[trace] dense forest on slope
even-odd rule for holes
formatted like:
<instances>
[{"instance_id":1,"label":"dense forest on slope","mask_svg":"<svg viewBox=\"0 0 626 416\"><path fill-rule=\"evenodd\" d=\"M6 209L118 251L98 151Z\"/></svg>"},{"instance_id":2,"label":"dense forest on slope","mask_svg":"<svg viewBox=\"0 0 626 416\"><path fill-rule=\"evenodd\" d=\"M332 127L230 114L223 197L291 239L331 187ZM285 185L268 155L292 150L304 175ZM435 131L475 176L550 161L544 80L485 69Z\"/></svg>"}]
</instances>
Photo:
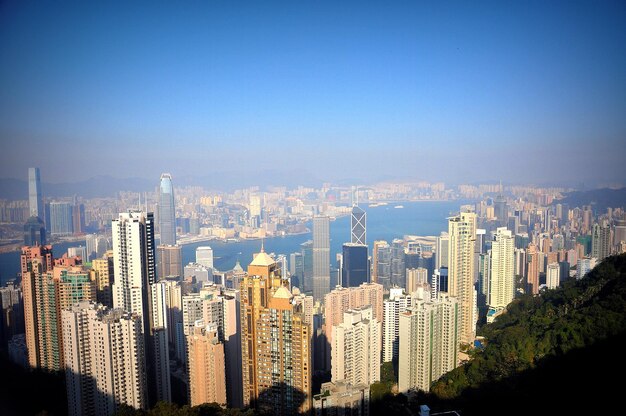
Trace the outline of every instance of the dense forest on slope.
<instances>
[{"instance_id":1,"label":"dense forest on slope","mask_svg":"<svg viewBox=\"0 0 626 416\"><path fill-rule=\"evenodd\" d=\"M621 393L620 383L609 382L610 376L622 377L626 368L623 358L623 352L626 339L626 255L609 257L581 280L566 281L560 288L545 291L539 296L525 296L509 305L508 312L481 330L487 341L484 349L475 352L472 360L444 376L434 384L429 395L420 395L419 402L428 404L435 409L458 409L463 415L476 414L517 414L582 413L590 406L596 414L599 406L606 406L617 401Z\"/></svg>"}]
</instances>

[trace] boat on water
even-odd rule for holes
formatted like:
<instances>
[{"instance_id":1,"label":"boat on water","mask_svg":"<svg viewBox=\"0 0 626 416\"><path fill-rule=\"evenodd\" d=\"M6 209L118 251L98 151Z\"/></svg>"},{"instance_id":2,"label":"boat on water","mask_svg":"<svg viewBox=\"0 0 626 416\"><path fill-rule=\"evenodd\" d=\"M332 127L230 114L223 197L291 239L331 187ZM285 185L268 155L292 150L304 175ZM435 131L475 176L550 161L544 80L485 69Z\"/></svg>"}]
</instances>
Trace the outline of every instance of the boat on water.
<instances>
[{"instance_id":1,"label":"boat on water","mask_svg":"<svg viewBox=\"0 0 626 416\"><path fill-rule=\"evenodd\" d=\"M397 205L395 206L394 207L394 208L399 209L401 209L405 207L402 205Z\"/></svg>"}]
</instances>

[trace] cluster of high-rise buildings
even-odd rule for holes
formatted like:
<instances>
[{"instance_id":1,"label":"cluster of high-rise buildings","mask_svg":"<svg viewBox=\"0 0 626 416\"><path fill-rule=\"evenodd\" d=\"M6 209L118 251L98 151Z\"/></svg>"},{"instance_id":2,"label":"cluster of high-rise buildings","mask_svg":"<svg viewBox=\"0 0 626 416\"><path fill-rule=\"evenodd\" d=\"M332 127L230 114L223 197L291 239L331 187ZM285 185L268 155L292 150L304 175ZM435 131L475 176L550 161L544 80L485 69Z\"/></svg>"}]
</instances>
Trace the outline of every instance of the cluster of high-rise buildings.
<instances>
[{"instance_id":1,"label":"cluster of high-rise buildings","mask_svg":"<svg viewBox=\"0 0 626 416\"><path fill-rule=\"evenodd\" d=\"M227 273L215 271L211 247L198 247L195 262L183 267L181 249L177 240L176 207L171 175L161 175L157 220L151 211L130 209L111 219L111 238L94 237L86 249L55 257L52 246L37 238L21 250L21 285L11 282L1 289L0 341L12 360L30 367L66 373L69 412L73 415L112 415L121 404L147 409L159 401L185 400L190 404L214 403L231 407L252 407L279 415L313 412L321 414L331 407L348 409L355 414L369 414L369 386L381 380L381 366L390 362L396 372L399 392L428 391L433 382L465 360L464 349L474 346L477 324L497 318L519 293L537 294L543 287L554 288L569 277L582 277L595 263L612 253L626 251L626 224L621 208L595 215L589 207L570 209L562 204L546 206L537 201L501 195L462 207L459 213L448 218L448 230L435 237L406 236L389 241L375 240L371 252L367 240L367 214L355 199L351 208L351 234L337 256L336 271L331 268L330 217L318 214L312 217L312 239L289 256L268 254L262 245L244 271L240 264ZM41 194L37 192L38 170L32 170L31 213L40 225ZM313 375L329 380L313 392ZM253 217L260 215L259 200L250 205Z\"/></svg>"}]
</instances>

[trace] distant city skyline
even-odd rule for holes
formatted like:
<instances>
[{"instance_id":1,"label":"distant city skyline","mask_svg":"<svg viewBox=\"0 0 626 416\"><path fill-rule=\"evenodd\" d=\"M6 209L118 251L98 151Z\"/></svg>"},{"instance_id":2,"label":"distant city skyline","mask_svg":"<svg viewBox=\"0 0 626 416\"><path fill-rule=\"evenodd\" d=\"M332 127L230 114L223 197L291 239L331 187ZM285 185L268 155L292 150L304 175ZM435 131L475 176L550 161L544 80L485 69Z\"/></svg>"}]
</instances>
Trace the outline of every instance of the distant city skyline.
<instances>
[{"instance_id":1,"label":"distant city skyline","mask_svg":"<svg viewBox=\"0 0 626 416\"><path fill-rule=\"evenodd\" d=\"M388 178L411 178L452 183L498 180L530 183L609 184L626 179L626 99L626 6L623 2L477 3L452 5L332 3L278 5L243 5L200 3L186 6L107 2L98 6L7 2L0 6L0 137L4 146L0 158L0 178L27 178L28 167L39 166L44 183L74 182L97 176L156 178L162 172L171 172L174 177L253 177L263 184L269 171L279 172L279 178L300 177L324 181L372 181Z\"/></svg>"}]
</instances>

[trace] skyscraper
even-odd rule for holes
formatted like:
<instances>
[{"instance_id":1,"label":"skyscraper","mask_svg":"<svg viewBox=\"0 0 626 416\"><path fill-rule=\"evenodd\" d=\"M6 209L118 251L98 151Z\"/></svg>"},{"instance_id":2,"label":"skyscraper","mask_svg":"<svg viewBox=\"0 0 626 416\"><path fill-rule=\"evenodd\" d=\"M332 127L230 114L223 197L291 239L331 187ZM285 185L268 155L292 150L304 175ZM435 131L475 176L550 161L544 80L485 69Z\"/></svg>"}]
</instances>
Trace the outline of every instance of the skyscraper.
<instances>
[{"instance_id":1,"label":"skyscraper","mask_svg":"<svg viewBox=\"0 0 626 416\"><path fill-rule=\"evenodd\" d=\"M24 226L24 246L46 245L46 231L43 220L36 216L31 216L27 221Z\"/></svg>"},{"instance_id":2,"label":"skyscraper","mask_svg":"<svg viewBox=\"0 0 626 416\"><path fill-rule=\"evenodd\" d=\"M403 239L393 239L391 246L391 286L405 287L406 281L405 282L406 273L404 243Z\"/></svg>"},{"instance_id":3,"label":"skyscraper","mask_svg":"<svg viewBox=\"0 0 626 416\"><path fill-rule=\"evenodd\" d=\"M313 241L309 240L301 244L302 263L303 271L303 275L301 280L302 292L312 293L313 287Z\"/></svg>"},{"instance_id":4,"label":"skyscraper","mask_svg":"<svg viewBox=\"0 0 626 416\"><path fill-rule=\"evenodd\" d=\"M92 260L92 276L96 283L96 294L97 302L112 309L113 305L113 300L112 287L114 280L113 252L109 250L100 258Z\"/></svg>"},{"instance_id":5,"label":"skyscraper","mask_svg":"<svg viewBox=\"0 0 626 416\"><path fill-rule=\"evenodd\" d=\"M506 200L503 195L499 194L494 201L494 213L496 217L497 224L501 227L505 227L507 225L508 217L508 210Z\"/></svg>"},{"instance_id":6,"label":"skyscraper","mask_svg":"<svg viewBox=\"0 0 626 416\"><path fill-rule=\"evenodd\" d=\"M459 332L460 342L470 344L474 341L477 319L474 306L475 293L474 284L474 274L475 262L474 258L476 226L476 213L463 212L457 216L449 218L448 282L448 292L450 296L457 298L460 312L459 316L460 328Z\"/></svg>"},{"instance_id":7,"label":"skyscraper","mask_svg":"<svg viewBox=\"0 0 626 416\"><path fill-rule=\"evenodd\" d=\"M44 220L44 208L43 204L41 187L40 178L40 171L38 167L29 168L29 206L30 216L34 216Z\"/></svg>"},{"instance_id":8,"label":"skyscraper","mask_svg":"<svg viewBox=\"0 0 626 416\"><path fill-rule=\"evenodd\" d=\"M560 267L559 263L551 263L547 265L546 272L546 285L548 289L552 289L557 288L560 284Z\"/></svg>"},{"instance_id":9,"label":"skyscraper","mask_svg":"<svg viewBox=\"0 0 626 416\"><path fill-rule=\"evenodd\" d=\"M460 307L455 299L444 294L440 294L437 300L431 301L417 301L415 306L402 313L399 319L399 378L398 387L400 392L405 393L411 390L422 390L428 392L433 381L455 368L458 361L458 335L460 316Z\"/></svg>"},{"instance_id":10,"label":"skyscraper","mask_svg":"<svg viewBox=\"0 0 626 416\"><path fill-rule=\"evenodd\" d=\"M343 258L341 274L341 285L344 287L356 287L364 283L369 282L369 275L370 267L368 257L368 245L352 243L345 243L343 246Z\"/></svg>"},{"instance_id":11,"label":"skyscraper","mask_svg":"<svg viewBox=\"0 0 626 416\"><path fill-rule=\"evenodd\" d=\"M48 246L23 247L21 255L21 264L22 286L24 306L25 331L29 365L33 368L40 368L42 363L39 350L38 313L38 293L42 293L40 287L44 278L44 274L53 267L52 246Z\"/></svg>"},{"instance_id":12,"label":"skyscraper","mask_svg":"<svg viewBox=\"0 0 626 416\"><path fill-rule=\"evenodd\" d=\"M527 283L527 293L535 295L539 293L539 257L541 254L537 249L536 244L530 243L527 250Z\"/></svg>"},{"instance_id":13,"label":"skyscraper","mask_svg":"<svg viewBox=\"0 0 626 416\"><path fill-rule=\"evenodd\" d=\"M604 221L601 224L595 223L592 228L592 245L591 256L596 258L600 261L609 256L611 252L611 230L608 222Z\"/></svg>"},{"instance_id":14,"label":"skyscraper","mask_svg":"<svg viewBox=\"0 0 626 416\"><path fill-rule=\"evenodd\" d=\"M362 383L369 385L380 381L380 350L381 322L376 320L373 315L373 309L371 305L346 311L342 323L333 327L332 366L332 382L344 381L353 385Z\"/></svg>"},{"instance_id":15,"label":"skyscraper","mask_svg":"<svg viewBox=\"0 0 626 416\"><path fill-rule=\"evenodd\" d=\"M225 364L224 345L220 340L218 334L218 326L214 324L205 325L201 322L194 327L193 333L188 338L189 374L189 381L190 401L191 407L206 403L216 403L226 407L226 387Z\"/></svg>"},{"instance_id":16,"label":"skyscraper","mask_svg":"<svg viewBox=\"0 0 626 416\"><path fill-rule=\"evenodd\" d=\"M180 245L170 246L159 245L157 248L157 279L161 279L174 276L183 277L182 253L182 249Z\"/></svg>"},{"instance_id":17,"label":"skyscraper","mask_svg":"<svg viewBox=\"0 0 626 416\"><path fill-rule=\"evenodd\" d=\"M410 294L416 291L419 286L426 285L428 284L428 269L421 267L416 268L408 269L406 272L407 276L406 278L407 282L406 287L406 292Z\"/></svg>"},{"instance_id":18,"label":"skyscraper","mask_svg":"<svg viewBox=\"0 0 626 416\"><path fill-rule=\"evenodd\" d=\"M436 258L435 269L440 269L443 267L448 267L448 257L449 239L449 235L447 232L443 232L437 237L436 244Z\"/></svg>"},{"instance_id":19,"label":"skyscraper","mask_svg":"<svg viewBox=\"0 0 626 416\"><path fill-rule=\"evenodd\" d=\"M313 218L313 274L312 278L313 282L313 296L315 300L321 301L326 293L330 292L330 230L329 217L325 216L317 216Z\"/></svg>"},{"instance_id":20,"label":"skyscraper","mask_svg":"<svg viewBox=\"0 0 626 416\"><path fill-rule=\"evenodd\" d=\"M112 221L112 229L115 281L113 285L113 301L114 307L140 316L142 321L142 332L145 338L147 379L148 383L148 402L150 406L160 400L170 401L169 380L162 377L169 369L169 358L167 352L167 334L164 328L157 326L154 313L157 299L152 299L153 293L151 286L156 282L156 266L154 236L154 223L153 214L139 211L130 211L126 213L120 213L118 218Z\"/></svg>"},{"instance_id":21,"label":"skyscraper","mask_svg":"<svg viewBox=\"0 0 626 416\"><path fill-rule=\"evenodd\" d=\"M347 310L359 308L368 305L372 306L375 319L382 323L383 317L383 285L375 283L366 283L356 287L345 288L338 286L327 294L324 299L325 311L324 310L327 339L332 343L332 327L338 325L343 322L343 315Z\"/></svg>"},{"instance_id":22,"label":"skyscraper","mask_svg":"<svg viewBox=\"0 0 626 416\"><path fill-rule=\"evenodd\" d=\"M404 294L403 289L396 287L390 289L389 299L383 302L383 311L382 362L390 362L398 360L399 336L399 316L411 306L412 298L410 294Z\"/></svg>"},{"instance_id":23,"label":"skyscraper","mask_svg":"<svg viewBox=\"0 0 626 416\"><path fill-rule=\"evenodd\" d=\"M52 202L49 204L50 208L50 221L49 230L52 235L68 235L73 233L73 228L72 205L66 202Z\"/></svg>"},{"instance_id":24,"label":"skyscraper","mask_svg":"<svg viewBox=\"0 0 626 416\"><path fill-rule=\"evenodd\" d=\"M124 404L140 409L147 409L147 396L144 340L140 316L120 309L109 309L104 306L90 302L84 301L62 311L63 342L66 370L66 379L69 415L108 416L115 413L120 405Z\"/></svg>"},{"instance_id":25,"label":"skyscraper","mask_svg":"<svg viewBox=\"0 0 626 416\"><path fill-rule=\"evenodd\" d=\"M373 266L372 282L380 283L385 289L389 289L391 285L391 247L386 241L382 240L374 241Z\"/></svg>"},{"instance_id":26,"label":"skyscraper","mask_svg":"<svg viewBox=\"0 0 626 416\"><path fill-rule=\"evenodd\" d=\"M160 245L176 245L176 229L174 192L172 182L172 176L168 173L163 173L160 178L159 207L159 218L160 240Z\"/></svg>"},{"instance_id":27,"label":"skyscraper","mask_svg":"<svg viewBox=\"0 0 626 416\"><path fill-rule=\"evenodd\" d=\"M366 239L366 212L358 206L354 205L351 212L351 243L364 245L367 244Z\"/></svg>"},{"instance_id":28,"label":"skyscraper","mask_svg":"<svg viewBox=\"0 0 626 416\"><path fill-rule=\"evenodd\" d=\"M24 301L26 329L26 340L30 366L51 371L58 371L64 369L64 362L61 317L61 311L82 300L95 301L96 297L95 281L91 280L89 273L80 266L63 265L63 261L58 261L52 266L52 257L51 246L39 246L35 247L23 247L22 252L22 258Z\"/></svg>"},{"instance_id":29,"label":"skyscraper","mask_svg":"<svg viewBox=\"0 0 626 416\"><path fill-rule=\"evenodd\" d=\"M241 283L241 333L243 389L244 405L252 405L263 411L271 412L276 415L288 415L307 412L310 408L311 392L311 367L312 363L311 344L311 326L307 322L301 306L292 304L293 296L287 287L288 282L280 277L280 269L274 260L262 250L255 257L248 269L248 274Z\"/></svg>"},{"instance_id":30,"label":"skyscraper","mask_svg":"<svg viewBox=\"0 0 626 416\"><path fill-rule=\"evenodd\" d=\"M515 291L514 252L514 239L510 230L505 227L501 227L497 229L490 253L490 266L487 302L490 310L501 311L514 299Z\"/></svg>"}]
</instances>

